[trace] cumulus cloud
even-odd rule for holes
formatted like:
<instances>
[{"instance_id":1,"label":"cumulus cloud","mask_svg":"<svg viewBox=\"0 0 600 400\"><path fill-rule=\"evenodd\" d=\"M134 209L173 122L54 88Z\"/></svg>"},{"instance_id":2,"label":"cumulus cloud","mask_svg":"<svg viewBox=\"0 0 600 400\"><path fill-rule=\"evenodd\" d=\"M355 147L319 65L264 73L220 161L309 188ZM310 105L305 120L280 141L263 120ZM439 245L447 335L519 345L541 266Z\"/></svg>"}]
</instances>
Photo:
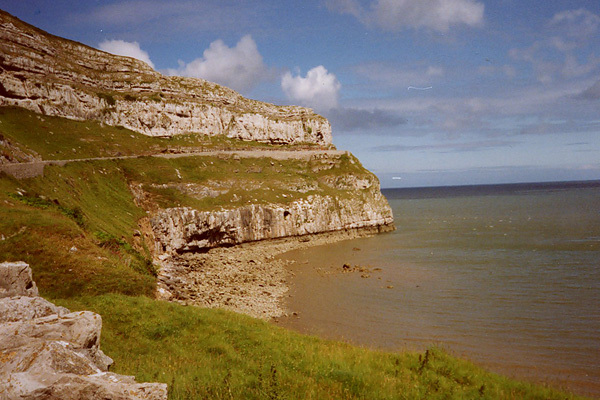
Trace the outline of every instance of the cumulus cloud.
<instances>
[{"instance_id":1,"label":"cumulus cloud","mask_svg":"<svg viewBox=\"0 0 600 400\"><path fill-rule=\"evenodd\" d=\"M333 73L329 73L326 68L321 65L308 71L305 77L299 76L293 76L289 71L284 74L281 80L281 86L283 91L290 100L297 102L301 105L311 107L318 111L322 112L337 107L339 92L341 88L341 84Z\"/></svg>"},{"instance_id":2,"label":"cumulus cloud","mask_svg":"<svg viewBox=\"0 0 600 400\"><path fill-rule=\"evenodd\" d=\"M484 3L474 0L376 0L371 2L369 9L364 8L357 0L328 0L327 5L331 10L352 15L367 25L373 25L388 31L399 31L409 28L425 28L440 32L447 32L453 26L463 25L475 27L483 25L484 17Z\"/></svg>"},{"instance_id":3,"label":"cumulus cloud","mask_svg":"<svg viewBox=\"0 0 600 400\"><path fill-rule=\"evenodd\" d=\"M260 81L266 78L268 74L268 69L263 62L262 56L259 52L256 44L250 35L246 35L233 47L229 47L221 40L217 40L211 43L208 49L203 52L203 56L188 63L180 62L179 68L166 71L172 75L179 75L204 79L224 85L238 91L244 91L253 87Z\"/></svg>"},{"instance_id":4,"label":"cumulus cloud","mask_svg":"<svg viewBox=\"0 0 600 400\"><path fill-rule=\"evenodd\" d=\"M150 58L148 53L140 48L139 42L128 42L121 40L108 40L100 43L98 48L103 51L117 55L130 57L135 58L142 61L146 63L154 69L154 65Z\"/></svg>"},{"instance_id":5,"label":"cumulus cloud","mask_svg":"<svg viewBox=\"0 0 600 400\"><path fill-rule=\"evenodd\" d=\"M590 75L600 68L600 58L596 56L596 47L593 39L597 37L600 30L600 17L584 9L562 11L554 15L552 19L548 21L541 35L543 39L536 41L528 47L519 49L514 48L509 51L509 55L512 59L529 63L532 67L538 81L546 84L554 82L561 78L572 79Z\"/></svg>"},{"instance_id":6,"label":"cumulus cloud","mask_svg":"<svg viewBox=\"0 0 600 400\"><path fill-rule=\"evenodd\" d=\"M408 123L406 119L393 113L379 109L369 110L350 108L335 108L327 112L326 116L330 121L334 130L339 131L346 132L358 130L364 130L380 128L389 128Z\"/></svg>"}]
</instances>

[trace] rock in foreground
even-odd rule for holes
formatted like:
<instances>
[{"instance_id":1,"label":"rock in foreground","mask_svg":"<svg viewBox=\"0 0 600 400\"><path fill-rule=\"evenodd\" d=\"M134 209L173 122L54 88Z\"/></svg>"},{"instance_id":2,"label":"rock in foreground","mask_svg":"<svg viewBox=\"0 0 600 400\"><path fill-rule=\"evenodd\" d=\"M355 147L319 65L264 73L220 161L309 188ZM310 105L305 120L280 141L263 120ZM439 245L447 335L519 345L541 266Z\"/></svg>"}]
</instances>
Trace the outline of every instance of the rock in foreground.
<instances>
[{"instance_id":1,"label":"rock in foreground","mask_svg":"<svg viewBox=\"0 0 600 400\"><path fill-rule=\"evenodd\" d=\"M99 399L107 400L136 399L161 400L167 398L167 385L159 383L136 383L134 377L107 372L113 361L100 350L101 316L90 311L72 312L63 307L59 307L38 296L29 266L22 262L0 264L0 399Z\"/></svg>"}]
</instances>

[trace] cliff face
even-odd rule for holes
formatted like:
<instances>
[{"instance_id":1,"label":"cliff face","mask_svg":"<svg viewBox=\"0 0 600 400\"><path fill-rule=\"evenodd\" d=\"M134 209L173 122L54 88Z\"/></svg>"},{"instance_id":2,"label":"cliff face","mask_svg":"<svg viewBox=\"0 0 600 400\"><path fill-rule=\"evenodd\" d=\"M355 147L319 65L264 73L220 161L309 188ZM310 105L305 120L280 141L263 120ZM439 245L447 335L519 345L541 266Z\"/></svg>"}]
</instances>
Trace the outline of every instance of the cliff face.
<instances>
[{"instance_id":1,"label":"cliff face","mask_svg":"<svg viewBox=\"0 0 600 400\"><path fill-rule=\"evenodd\" d=\"M393 218L391 209L385 197L381 194L378 179L361 165L351 154L343 152L312 152L293 151L294 159L277 160L269 158L261 158L258 154L209 160L205 162L206 178L199 177L190 183L188 176L194 171L183 169L184 163L178 169L180 174L176 182L157 184L140 174L141 181L132 187L138 202L153 211L150 220L156 241L156 254L176 254L247 242L363 228L374 228L381 231L393 229ZM236 177L218 175L219 171L226 168L233 170Z\"/></svg>"},{"instance_id":2,"label":"cliff face","mask_svg":"<svg viewBox=\"0 0 600 400\"><path fill-rule=\"evenodd\" d=\"M140 294L148 281L156 278L158 298L209 307L224 307L266 319L283 314L279 302L287 289L283 262L273 264L272 255L296 248L393 229L392 211L381 193L378 180L349 153L331 149L331 130L328 121L305 107L282 107L247 99L231 90L205 80L163 76L139 60L113 55L48 34L0 11L0 106L17 106L34 112L8 107L0 109L0 169L22 180L17 188L12 180L7 185L14 193L0 193L8 210L0 209L0 217L10 218L31 204L49 204L48 216L40 219L53 223L59 212L76 223L69 223L81 238L96 236L101 243L91 242L80 250L75 246L64 253L48 253L52 239L37 245L20 238L27 226L1 236L2 240L23 240L22 253L42 254L41 260L61 254L67 259L90 251L91 269L122 276L111 267L116 264L129 277L138 276ZM149 136L172 136L182 134L217 136L279 144L314 144L318 146L268 146L190 136L171 140L143 137L113 126L122 126ZM46 230L50 238L59 235L53 225ZM70 267L61 277L74 280ZM234 147L225 152L220 142ZM161 267L155 271L152 261Z\"/></svg>"},{"instance_id":3,"label":"cliff face","mask_svg":"<svg viewBox=\"0 0 600 400\"><path fill-rule=\"evenodd\" d=\"M225 135L231 138L283 144L302 143L331 144L331 129L327 120L306 108L291 106L278 106L248 99L232 90L201 79L163 76L139 60L112 55L75 42L50 35L0 10L0 105L15 105L45 114L81 120L92 119L101 121L109 125L119 125L150 136L170 136L186 133L209 135Z\"/></svg>"},{"instance_id":4,"label":"cliff face","mask_svg":"<svg viewBox=\"0 0 600 400\"><path fill-rule=\"evenodd\" d=\"M190 155L190 160L154 161L148 169L142 162L128 169L129 184L141 207L149 212L159 254L175 254L214 247L277 238L360 228L391 228L393 222L391 209L381 194L378 180L350 154L334 154L324 151L299 157L300 152L287 150L285 155L277 159L268 151L231 157L221 152L216 159L201 159L199 155ZM327 146L331 144L331 129L327 120L306 108L291 106L283 107L247 99L230 89L199 79L163 76L139 60L113 55L43 32L0 10L0 106L15 105L44 114L79 120L97 120L109 125L119 125L150 136L171 136L180 134L223 135L232 138L282 144L309 143ZM10 144L14 137L7 137L2 143ZM23 157L14 149L12 158ZM73 144L74 153L80 145Z\"/></svg>"},{"instance_id":5,"label":"cliff face","mask_svg":"<svg viewBox=\"0 0 600 400\"><path fill-rule=\"evenodd\" d=\"M254 241L360 228L377 227L381 230L392 230L393 216L385 198L376 195L368 202L355 198L341 200L328 196L311 195L305 199L296 201L286 206L274 204L266 205L250 205L232 209L210 212L200 212L190 208L171 208L159 211L151 220L155 236L160 246L158 252L179 253L224 245L232 245Z\"/></svg>"}]
</instances>

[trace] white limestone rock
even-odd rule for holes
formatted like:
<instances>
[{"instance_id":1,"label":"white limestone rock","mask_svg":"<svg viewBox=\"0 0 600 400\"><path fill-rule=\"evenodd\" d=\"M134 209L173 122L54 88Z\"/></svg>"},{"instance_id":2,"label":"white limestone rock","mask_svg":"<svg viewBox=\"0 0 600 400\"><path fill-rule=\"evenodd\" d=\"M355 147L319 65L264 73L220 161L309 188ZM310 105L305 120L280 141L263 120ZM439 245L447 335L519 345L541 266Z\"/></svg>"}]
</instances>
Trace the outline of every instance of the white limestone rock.
<instances>
[{"instance_id":1,"label":"white limestone rock","mask_svg":"<svg viewBox=\"0 0 600 400\"><path fill-rule=\"evenodd\" d=\"M175 254L221 246L261 240L353 229L379 227L383 230L393 229L393 218L391 210L385 198L379 194L380 197L370 201L365 201L359 197L341 200L330 196L312 195L287 205L272 204L266 205L258 205L254 204L221 211L199 211L186 207L170 208L158 211L151 219L154 235L158 243L158 253Z\"/></svg>"},{"instance_id":2,"label":"white limestone rock","mask_svg":"<svg viewBox=\"0 0 600 400\"><path fill-rule=\"evenodd\" d=\"M33 297L35 284L31 279L31 270L25 262L1 263L0 282L5 293L26 293L32 296L17 296L0 298L0 399L55 399L70 400L80 399L117 400L134 399L167 400L167 385L158 383L137 383L133 377L114 374L107 371L113 361L99 349L102 321L99 315L89 311L71 312L65 308L57 306L39 297Z\"/></svg>"},{"instance_id":3,"label":"white limestone rock","mask_svg":"<svg viewBox=\"0 0 600 400\"><path fill-rule=\"evenodd\" d=\"M110 125L120 125L146 135L155 136L170 136L187 133L206 135L225 135L229 137L271 143L313 143L326 146L331 144L331 127L326 119L307 108L292 106L278 106L245 98L235 91L201 79L163 76L139 60L109 54L72 41L49 35L0 10L0 106L9 105L19 106L44 114L82 120L94 119Z\"/></svg>"},{"instance_id":4,"label":"white limestone rock","mask_svg":"<svg viewBox=\"0 0 600 400\"><path fill-rule=\"evenodd\" d=\"M54 304L40 297L35 297L17 296L15 297L8 297L0 299L0 323L16 322L21 321L26 321L51 315L63 316L71 312L68 309L54 305Z\"/></svg>"},{"instance_id":5,"label":"white limestone rock","mask_svg":"<svg viewBox=\"0 0 600 400\"><path fill-rule=\"evenodd\" d=\"M33 280L31 270L27 264L23 262L4 262L0 264L0 298L15 296L38 296L38 289Z\"/></svg>"}]
</instances>

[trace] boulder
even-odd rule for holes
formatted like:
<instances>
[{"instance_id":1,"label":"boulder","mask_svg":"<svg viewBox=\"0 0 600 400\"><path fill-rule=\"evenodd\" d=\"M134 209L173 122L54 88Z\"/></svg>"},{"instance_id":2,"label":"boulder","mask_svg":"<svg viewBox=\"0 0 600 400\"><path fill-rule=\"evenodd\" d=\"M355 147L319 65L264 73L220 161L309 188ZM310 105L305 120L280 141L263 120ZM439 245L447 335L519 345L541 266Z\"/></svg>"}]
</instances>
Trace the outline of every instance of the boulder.
<instances>
[{"instance_id":1,"label":"boulder","mask_svg":"<svg viewBox=\"0 0 600 400\"><path fill-rule=\"evenodd\" d=\"M35 297L17 296L15 297L8 297L0 300L0 323L4 323L22 321L26 321L51 315L61 316L70 312L68 309L54 305L54 304L40 297Z\"/></svg>"},{"instance_id":2,"label":"boulder","mask_svg":"<svg viewBox=\"0 0 600 400\"><path fill-rule=\"evenodd\" d=\"M64 399L95 399L109 400L134 399L163 400L167 398L167 385L160 383L137 383L134 377L107 372L113 361L100 350L100 340L102 321L100 315L88 311L72 312L65 308L57 306L40 297L32 297L38 294L29 266L22 262L0 264L0 286L5 297L0 298L0 399Z\"/></svg>"},{"instance_id":3,"label":"boulder","mask_svg":"<svg viewBox=\"0 0 600 400\"><path fill-rule=\"evenodd\" d=\"M16 296L38 296L38 290L33 280L31 270L27 264L23 262L4 262L0 264L0 298Z\"/></svg>"}]
</instances>

